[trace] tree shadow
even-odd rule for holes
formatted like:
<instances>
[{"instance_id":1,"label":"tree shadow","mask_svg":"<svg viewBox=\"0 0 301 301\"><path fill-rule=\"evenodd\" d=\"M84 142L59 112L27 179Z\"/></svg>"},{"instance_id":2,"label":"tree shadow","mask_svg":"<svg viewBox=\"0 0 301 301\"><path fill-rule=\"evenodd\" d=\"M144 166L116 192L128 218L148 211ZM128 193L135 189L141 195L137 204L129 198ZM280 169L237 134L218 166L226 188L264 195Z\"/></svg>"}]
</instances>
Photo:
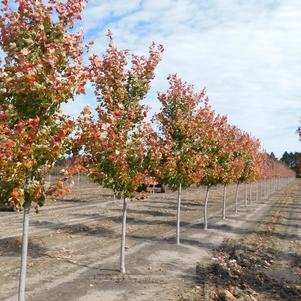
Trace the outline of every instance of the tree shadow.
<instances>
[{"instance_id":1,"label":"tree shadow","mask_svg":"<svg viewBox=\"0 0 301 301\"><path fill-rule=\"evenodd\" d=\"M300 221L300 219L296 218L294 218L283 216L280 215L279 218L284 219L290 221ZM275 215L268 214L263 217L269 218L273 218L274 216Z\"/></svg>"},{"instance_id":2,"label":"tree shadow","mask_svg":"<svg viewBox=\"0 0 301 301\"><path fill-rule=\"evenodd\" d=\"M296 234L292 234L275 232L270 233L266 231L247 229L238 228L225 224L212 224L211 226L210 224L210 229L214 229L219 231L228 233L229 232L236 234L242 235L251 234L264 235L276 237L283 240L301 240L300 236Z\"/></svg>"},{"instance_id":3,"label":"tree shadow","mask_svg":"<svg viewBox=\"0 0 301 301\"><path fill-rule=\"evenodd\" d=\"M89 200L82 196L81 198L73 197L66 198L68 197L62 198L57 198L57 201L68 203L89 203ZM108 199L112 199L113 197L113 195L111 194L100 194L102 193L96 195L92 195L92 198L95 199L100 199L102 198L107 200Z\"/></svg>"},{"instance_id":4,"label":"tree shadow","mask_svg":"<svg viewBox=\"0 0 301 301\"><path fill-rule=\"evenodd\" d=\"M280 205L272 205L269 207L274 208L278 208L293 209L301 209L301 206L295 205L288 205L290 204L286 205L285 207ZM282 210L281 211L282 213Z\"/></svg>"},{"instance_id":5,"label":"tree shadow","mask_svg":"<svg viewBox=\"0 0 301 301\"><path fill-rule=\"evenodd\" d=\"M138 214L142 214L154 216L175 216L175 214L174 213L164 212L152 210L143 210L133 209L129 209L129 214L131 213ZM117 212L121 212L121 210L117 209L112 209L109 211ZM163 208L161 209L166 209L164 208Z\"/></svg>"},{"instance_id":6,"label":"tree shadow","mask_svg":"<svg viewBox=\"0 0 301 301\"><path fill-rule=\"evenodd\" d=\"M87 203L87 200L76 198L59 198L56 200L60 202L64 203L62 202L71 203Z\"/></svg>"},{"instance_id":7,"label":"tree shadow","mask_svg":"<svg viewBox=\"0 0 301 301\"><path fill-rule=\"evenodd\" d=\"M167 205L174 204L175 207L177 203L177 199L175 198L164 198L164 200L160 199L159 200L154 198L154 199L151 200L151 203L153 203L157 205L163 205L163 206ZM183 198L182 199L182 205L187 206L197 207L201 205L201 200L197 201L193 201ZM149 206L148 204L145 205ZM156 207L155 205L154 207Z\"/></svg>"},{"instance_id":8,"label":"tree shadow","mask_svg":"<svg viewBox=\"0 0 301 301\"><path fill-rule=\"evenodd\" d=\"M249 223L256 224L259 222L262 224L270 225L269 224L280 226L296 228L299 228L301 225L297 224L290 224L275 222L271 222L273 221L269 222L263 221L257 219L253 220L251 220L240 218L233 218L233 220L235 220L244 221Z\"/></svg>"},{"instance_id":9,"label":"tree shadow","mask_svg":"<svg viewBox=\"0 0 301 301\"><path fill-rule=\"evenodd\" d=\"M86 225L82 223L78 223L70 225L62 222L58 223L46 221L33 221L32 224L37 228L43 228L55 230L60 230L66 233L75 235L79 234L80 235L85 235L85 236L89 235L106 236L113 235L114 231L104 227L99 226L91 227Z\"/></svg>"},{"instance_id":10,"label":"tree shadow","mask_svg":"<svg viewBox=\"0 0 301 301\"><path fill-rule=\"evenodd\" d=\"M127 237L132 239L139 240L144 240L148 241L149 240L154 242L158 242L163 243L161 242L167 243L170 245L174 245L176 248L176 235L173 237L161 237L157 235L144 235L128 234ZM180 240L180 246L193 246L201 248L199 249L204 249L211 250L215 248L216 248L216 244L211 243L192 239L182 238Z\"/></svg>"},{"instance_id":11,"label":"tree shadow","mask_svg":"<svg viewBox=\"0 0 301 301\"><path fill-rule=\"evenodd\" d=\"M8 238L0 239L0 254L4 256L13 257L17 257L21 255L22 244L22 240L18 238L12 237ZM47 248L45 248L39 244L29 239L28 246L28 256L32 258L37 258L42 257L47 255Z\"/></svg>"}]
</instances>

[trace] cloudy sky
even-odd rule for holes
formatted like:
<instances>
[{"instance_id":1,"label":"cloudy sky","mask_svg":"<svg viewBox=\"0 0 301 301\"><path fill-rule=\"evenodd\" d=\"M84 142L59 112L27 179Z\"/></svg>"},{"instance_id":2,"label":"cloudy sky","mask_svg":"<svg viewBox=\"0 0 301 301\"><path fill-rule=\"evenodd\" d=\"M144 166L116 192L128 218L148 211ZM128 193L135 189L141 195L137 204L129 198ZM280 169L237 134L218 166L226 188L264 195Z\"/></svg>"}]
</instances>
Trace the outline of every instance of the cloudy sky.
<instances>
[{"instance_id":1,"label":"cloudy sky","mask_svg":"<svg viewBox=\"0 0 301 301\"><path fill-rule=\"evenodd\" d=\"M230 123L234 124L258 137L267 151L274 151L278 157L285 151L301 151L301 145L295 132L301 115L301 0L122 0L90 0L83 17L82 25L88 40L94 40L95 44L91 51L102 54L107 45L106 32L111 28L117 47L129 49L138 54L145 54L152 41L163 44L165 49L152 90L146 100L154 112L160 108L156 98L156 91L164 91L167 87L166 77L170 73L176 73L186 81L195 85L196 89L206 87L211 104L217 112L228 116ZM65 107L66 112L76 115L86 103L95 106L94 94L90 92L86 96L78 99L72 104Z\"/></svg>"}]
</instances>

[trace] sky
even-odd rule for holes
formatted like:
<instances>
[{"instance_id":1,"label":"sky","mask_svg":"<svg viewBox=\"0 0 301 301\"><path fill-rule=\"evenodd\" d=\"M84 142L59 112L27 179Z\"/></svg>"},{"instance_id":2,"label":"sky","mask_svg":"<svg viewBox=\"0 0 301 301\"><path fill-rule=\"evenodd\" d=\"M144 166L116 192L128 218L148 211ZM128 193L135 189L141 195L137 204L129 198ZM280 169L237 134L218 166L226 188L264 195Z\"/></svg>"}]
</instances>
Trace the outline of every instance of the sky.
<instances>
[{"instance_id":1,"label":"sky","mask_svg":"<svg viewBox=\"0 0 301 301\"><path fill-rule=\"evenodd\" d=\"M111 29L117 48L128 49L137 54L147 54L149 45L154 42L163 44L165 49L149 94L144 102L152 107L151 113L157 112L160 107L156 97L156 91L164 92L167 87L167 75L176 73L184 80L194 85L197 90L206 87L210 103L217 113L227 115L230 123L236 125L261 140L263 147L269 152L273 151L278 157L285 151L301 151L301 144L296 133L301 114L301 0L295 0L110 0L90 0L86 7L81 24L88 40L94 40L95 44L91 49L91 53L102 54L107 46L106 30ZM64 107L65 112L75 116L79 113L84 105L89 104L94 108L96 104L92 89L88 88L87 95L79 97L71 104Z\"/></svg>"}]
</instances>

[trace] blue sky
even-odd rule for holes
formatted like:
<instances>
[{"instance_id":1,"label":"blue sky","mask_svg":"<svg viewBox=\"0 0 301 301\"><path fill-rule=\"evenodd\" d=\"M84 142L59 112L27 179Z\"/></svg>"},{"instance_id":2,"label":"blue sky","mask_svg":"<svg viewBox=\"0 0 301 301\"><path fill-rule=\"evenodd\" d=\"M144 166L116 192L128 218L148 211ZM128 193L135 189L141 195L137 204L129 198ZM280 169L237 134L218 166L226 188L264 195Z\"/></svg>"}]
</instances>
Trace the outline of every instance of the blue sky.
<instances>
[{"instance_id":1,"label":"blue sky","mask_svg":"<svg viewBox=\"0 0 301 301\"><path fill-rule=\"evenodd\" d=\"M160 105L156 99L156 91L164 91L167 86L166 78L169 73L176 73L188 82L194 84L197 89L207 88L210 102L217 112L228 116L230 122L251 133L262 141L263 147L268 151L274 151L278 157L285 151L301 151L301 145L295 133L301 114L301 0L293 0L175 0L116 0L112 1L91 0L84 13L82 25L88 39L94 40L95 44L90 51L101 54L107 46L106 33L109 28L113 31L116 45L121 48L127 48L138 54L145 54L152 41L163 44L165 49L152 89L145 102L152 107L152 112L158 111ZM95 106L95 100L92 93L65 107L66 112L76 115L85 103Z\"/></svg>"},{"instance_id":2,"label":"blue sky","mask_svg":"<svg viewBox=\"0 0 301 301\"><path fill-rule=\"evenodd\" d=\"M121 48L126 48L138 54L146 54L149 46L153 41L164 44L165 51L158 69L156 78L153 82L152 89L145 102L152 107L151 113L159 110L159 104L156 98L156 91L164 91L167 87L166 77L170 73L176 73L186 81L195 85L196 89L206 87L211 105L217 112L228 116L230 123L234 124L258 137L267 151L274 151L278 157L285 151L301 151L301 145L295 132L301 115L301 0L121 0L89 0L81 24L88 40L94 40L95 44L90 51L101 55L107 45L106 31L112 29L116 45ZM75 102L64 107L65 112L76 116L85 104L96 105L92 90L88 89L88 95L77 98Z\"/></svg>"}]
</instances>

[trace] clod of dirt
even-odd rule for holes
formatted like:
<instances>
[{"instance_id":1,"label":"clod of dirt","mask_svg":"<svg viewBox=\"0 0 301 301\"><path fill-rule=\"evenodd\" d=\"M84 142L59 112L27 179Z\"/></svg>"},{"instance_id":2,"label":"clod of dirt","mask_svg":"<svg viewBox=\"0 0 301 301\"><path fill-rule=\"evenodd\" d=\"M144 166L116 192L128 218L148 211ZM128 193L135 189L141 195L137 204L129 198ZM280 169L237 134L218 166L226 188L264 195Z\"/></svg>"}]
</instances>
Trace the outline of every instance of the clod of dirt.
<instances>
[{"instance_id":1,"label":"clod of dirt","mask_svg":"<svg viewBox=\"0 0 301 301\"><path fill-rule=\"evenodd\" d=\"M219 299L217 300L222 301L235 301L237 300L230 291L226 290L221 290L218 295Z\"/></svg>"}]
</instances>

